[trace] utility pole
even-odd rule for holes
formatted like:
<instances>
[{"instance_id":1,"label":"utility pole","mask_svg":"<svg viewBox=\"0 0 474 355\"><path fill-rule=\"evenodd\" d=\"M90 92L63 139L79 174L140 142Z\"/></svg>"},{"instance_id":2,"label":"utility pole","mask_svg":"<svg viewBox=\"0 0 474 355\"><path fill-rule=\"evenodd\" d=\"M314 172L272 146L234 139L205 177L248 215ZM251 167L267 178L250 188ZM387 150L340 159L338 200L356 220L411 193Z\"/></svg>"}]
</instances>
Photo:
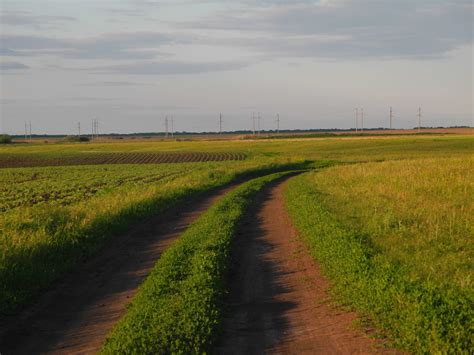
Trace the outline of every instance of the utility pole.
<instances>
[{"instance_id":1,"label":"utility pole","mask_svg":"<svg viewBox=\"0 0 474 355\"><path fill-rule=\"evenodd\" d=\"M222 129L223 117L222 113L220 113L219 120L219 134L222 134Z\"/></svg>"},{"instance_id":2,"label":"utility pole","mask_svg":"<svg viewBox=\"0 0 474 355\"><path fill-rule=\"evenodd\" d=\"M29 140L30 142L32 138L32 126L31 121L27 122L26 120L25 122L25 141Z\"/></svg>"},{"instance_id":3,"label":"utility pole","mask_svg":"<svg viewBox=\"0 0 474 355\"><path fill-rule=\"evenodd\" d=\"M256 126L255 122L256 118L255 116L255 112L254 111L252 116L253 130L253 135L255 135L256 131Z\"/></svg>"},{"instance_id":4,"label":"utility pole","mask_svg":"<svg viewBox=\"0 0 474 355\"><path fill-rule=\"evenodd\" d=\"M172 114L171 119L171 136L174 137L174 117Z\"/></svg>"},{"instance_id":5,"label":"utility pole","mask_svg":"<svg viewBox=\"0 0 474 355\"><path fill-rule=\"evenodd\" d=\"M361 131L363 134L364 126L364 108L361 108Z\"/></svg>"},{"instance_id":6,"label":"utility pole","mask_svg":"<svg viewBox=\"0 0 474 355\"><path fill-rule=\"evenodd\" d=\"M277 128L277 134L279 133L280 129L280 116L281 115L277 114L277 120L276 118Z\"/></svg>"},{"instance_id":7,"label":"utility pole","mask_svg":"<svg viewBox=\"0 0 474 355\"><path fill-rule=\"evenodd\" d=\"M359 116L359 109L357 108L355 109L356 115L356 133L358 133Z\"/></svg>"},{"instance_id":8,"label":"utility pole","mask_svg":"<svg viewBox=\"0 0 474 355\"><path fill-rule=\"evenodd\" d=\"M258 124L257 128L258 126L258 135L260 135L261 131L261 120L260 111L258 114L257 120L258 118L257 124Z\"/></svg>"},{"instance_id":9,"label":"utility pole","mask_svg":"<svg viewBox=\"0 0 474 355\"><path fill-rule=\"evenodd\" d=\"M422 116L421 107L419 107L417 116L418 118L418 133L422 132L421 131L421 118Z\"/></svg>"},{"instance_id":10,"label":"utility pole","mask_svg":"<svg viewBox=\"0 0 474 355\"><path fill-rule=\"evenodd\" d=\"M393 126L392 127L393 115L393 110L391 106L390 108L390 130L392 130Z\"/></svg>"},{"instance_id":11,"label":"utility pole","mask_svg":"<svg viewBox=\"0 0 474 355\"><path fill-rule=\"evenodd\" d=\"M91 124L91 140L98 138L99 132L99 120L97 119L92 119Z\"/></svg>"}]
</instances>

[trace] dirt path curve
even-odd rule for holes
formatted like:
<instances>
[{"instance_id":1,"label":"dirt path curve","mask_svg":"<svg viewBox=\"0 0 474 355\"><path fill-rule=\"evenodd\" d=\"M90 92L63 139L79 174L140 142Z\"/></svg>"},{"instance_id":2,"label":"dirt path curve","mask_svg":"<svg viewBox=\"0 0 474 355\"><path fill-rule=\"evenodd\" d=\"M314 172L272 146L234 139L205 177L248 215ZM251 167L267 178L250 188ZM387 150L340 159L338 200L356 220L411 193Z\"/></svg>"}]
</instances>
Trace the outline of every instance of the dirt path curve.
<instances>
[{"instance_id":1,"label":"dirt path curve","mask_svg":"<svg viewBox=\"0 0 474 355\"><path fill-rule=\"evenodd\" d=\"M327 292L328 284L322 276L318 266L314 263L290 222L284 206L283 197L284 181L280 181L262 192L258 197L257 202L248 214L234 244L233 264L230 277L231 281L227 315L224 320L222 337L214 352L220 354L260 354L268 352L274 354L339 354L372 353L376 352L376 342L352 329L352 322L355 318L354 314L341 312L330 306Z\"/></svg>"},{"instance_id":2,"label":"dirt path curve","mask_svg":"<svg viewBox=\"0 0 474 355\"><path fill-rule=\"evenodd\" d=\"M137 288L149 272L161 254L183 231L218 199L235 187L231 186L219 190L209 196L189 204L180 210L171 211L165 216L156 216L130 231L111 240L107 248L56 285L52 290L45 293L38 303L18 316L0 321L0 354L6 355L50 353L55 354L94 354L99 350L107 334L124 313L125 306L130 302Z\"/></svg>"}]
</instances>

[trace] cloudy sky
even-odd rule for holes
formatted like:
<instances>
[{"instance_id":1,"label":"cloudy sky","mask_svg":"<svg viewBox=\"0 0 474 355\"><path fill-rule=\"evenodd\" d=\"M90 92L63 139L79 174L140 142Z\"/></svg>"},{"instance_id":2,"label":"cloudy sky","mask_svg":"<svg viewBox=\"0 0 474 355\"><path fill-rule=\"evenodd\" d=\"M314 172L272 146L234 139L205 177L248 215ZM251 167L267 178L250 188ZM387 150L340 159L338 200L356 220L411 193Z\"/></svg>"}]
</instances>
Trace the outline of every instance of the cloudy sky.
<instances>
[{"instance_id":1,"label":"cloudy sky","mask_svg":"<svg viewBox=\"0 0 474 355\"><path fill-rule=\"evenodd\" d=\"M199 131L217 129L219 112L224 114L224 130L251 129L253 112L261 112L263 129L275 129L275 114L281 114L281 128L349 128L355 126L354 107L364 107L366 127L387 127L389 106L394 108L396 129L416 126L416 111L421 105L425 126L473 125L473 8L471 0L240 0L94 0L0 0L0 100L3 131L22 134L25 121L31 121L34 133L75 133L78 121L87 132L92 118L99 119L102 132L129 132L162 131L164 116L173 114L176 130Z\"/></svg>"}]
</instances>

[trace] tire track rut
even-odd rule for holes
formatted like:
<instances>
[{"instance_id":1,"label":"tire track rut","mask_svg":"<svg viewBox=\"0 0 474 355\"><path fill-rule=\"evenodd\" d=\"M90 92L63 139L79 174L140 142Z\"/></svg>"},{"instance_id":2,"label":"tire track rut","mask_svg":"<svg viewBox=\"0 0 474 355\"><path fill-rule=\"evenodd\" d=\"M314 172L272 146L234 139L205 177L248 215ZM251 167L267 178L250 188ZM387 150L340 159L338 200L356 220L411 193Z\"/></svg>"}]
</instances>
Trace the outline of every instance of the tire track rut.
<instances>
[{"instance_id":1,"label":"tire track rut","mask_svg":"<svg viewBox=\"0 0 474 355\"><path fill-rule=\"evenodd\" d=\"M214 352L220 354L357 354L389 352L381 348L382 344L353 329L352 322L356 317L354 313L342 312L331 306L327 283L318 266L312 259L296 231L292 226L284 205L283 191L286 181L280 181L261 192L254 206L250 209L233 245L233 265L230 272L230 294L227 301L227 310L223 324L223 332Z\"/></svg>"}]
</instances>

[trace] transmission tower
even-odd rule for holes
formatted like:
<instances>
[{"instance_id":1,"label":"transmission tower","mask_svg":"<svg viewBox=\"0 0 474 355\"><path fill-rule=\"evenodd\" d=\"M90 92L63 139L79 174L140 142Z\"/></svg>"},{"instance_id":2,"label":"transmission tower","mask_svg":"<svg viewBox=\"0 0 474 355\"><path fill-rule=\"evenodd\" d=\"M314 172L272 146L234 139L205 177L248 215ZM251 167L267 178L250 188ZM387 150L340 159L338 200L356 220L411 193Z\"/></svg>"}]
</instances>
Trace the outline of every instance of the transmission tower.
<instances>
[{"instance_id":1,"label":"transmission tower","mask_svg":"<svg viewBox=\"0 0 474 355\"><path fill-rule=\"evenodd\" d=\"M222 134L222 127L223 121L223 117L222 113L220 113L219 120L219 134Z\"/></svg>"},{"instance_id":2,"label":"transmission tower","mask_svg":"<svg viewBox=\"0 0 474 355\"><path fill-rule=\"evenodd\" d=\"M393 126L392 126L394 114L393 116L393 110L391 106L390 108L390 130L392 130Z\"/></svg>"},{"instance_id":3,"label":"transmission tower","mask_svg":"<svg viewBox=\"0 0 474 355\"><path fill-rule=\"evenodd\" d=\"M92 119L91 122L91 140L97 139L99 135L99 120L97 119Z\"/></svg>"},{"instance_id":4,"label":"transmission tower","mask_svg":"<svg viewBox=\"0 0 474 355\"><path fill-rule=\"evenodd\" d=\"M172 114L171 119L171 136L174 137L174 117Z\"/></svg>"},{"instance_id":5,"label":"transmission tower","mask_svg":"<svg viewBox=\"0 0 474 355\"><path fill-rule=\"evenodd\" d=\"M421 131L421 125L422 111L421 107L419 107L417 116L418 120L418 133L422 132Z\"/></svg>"},{"instance_id":6,"label":"transmission tower","mask_svg":"<svg viewBox=\"0 0 474 355\"><path fill-rule=\"evenodd\" d=\"M252 116L252 121L253 127L252 132L253 130L253 135L257 134L256 133L256 125L255 121L256 121L255 111Z\"/></svg>"},{"instance_id":7,"label":"transmission tower","mask_svg":"<svg viewBox=\"0 0 474 355\"><path fill-rule=\"evenodd\" d=\"M364 108L361 108L361 131L363 134L364 126Z\"/></svg>"},{"instance_id":8,"label":"transmission tower","mask_svg":"<svg viewBox=\"0 0 474 355\"><path fill-rule=\"evenodd\" d=\"M356 119L355 117L356 121L356 133L358 132L359 120L359 108L357 108L355 109Z\"/></svg>"},{"instance_id":9,"label":"transmission tower","mask_svg":"<svg viewBox=\"0 0 474 355\"><path fill-rule=\"evenodd\" d=\"M279 133L280 129L280 116L281 115L277 114L276 122L277 126L277 133Z\"/></svg>"},{"instance_id":10,"label":"transmission tower","mask_svg":"<svg viewBox=\"0 0 474 355\"><path fill-rule=\"evenodd\" d=\"M261 131L261 118L260 113L259 111L257 118L258 135L260 135Z\"/></svg>"},{"instance_id":11,"label":"transmission tower","mask_svg":"<svg viewBox=\"0 0 474 355\"><path fill-rule=\"evenodd\" d=\"M165 123L164 121L165 129L165 136L167 139L169 134L168 123L168 116L165 116Z\"/></svg>"}]
</instances>

